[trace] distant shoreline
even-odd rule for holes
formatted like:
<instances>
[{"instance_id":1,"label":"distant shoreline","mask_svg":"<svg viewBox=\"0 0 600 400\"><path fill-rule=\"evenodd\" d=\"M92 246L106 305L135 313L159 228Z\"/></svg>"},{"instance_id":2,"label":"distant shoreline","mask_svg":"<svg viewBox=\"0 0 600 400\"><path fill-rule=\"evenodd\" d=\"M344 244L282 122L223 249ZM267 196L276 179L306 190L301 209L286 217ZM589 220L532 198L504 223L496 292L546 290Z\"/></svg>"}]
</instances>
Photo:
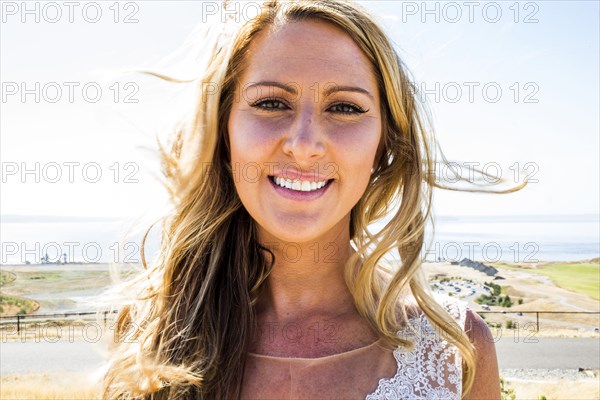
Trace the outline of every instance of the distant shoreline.
<instances>
[{"instance_id":1,"label":"distant shoreline","mask_svg":"<svg viewBox=\"0 0 600 400\"><path fill-rule=\"evenodd\" d=\"M50 262L48 263L0 263L0 268L7 267L46 267L50 268L54 266L107 266L116 265L121 267L126 266L134 267L141 266L141 262L120 262L116 263L108 262L68 262L66 263ZM495 261L491 262L474 259L473 261L488 265L503 264L510 266L518 266L524 268L555 264L570 264L593 263L600 263L600 255L590 259L583 259L574 261L554 260L540 260L528 262ZM431 260L422 260L422 264L431 264L448 263L457 262L454 260L443 260L439 261Z\"/></svg>"}]
</instances>

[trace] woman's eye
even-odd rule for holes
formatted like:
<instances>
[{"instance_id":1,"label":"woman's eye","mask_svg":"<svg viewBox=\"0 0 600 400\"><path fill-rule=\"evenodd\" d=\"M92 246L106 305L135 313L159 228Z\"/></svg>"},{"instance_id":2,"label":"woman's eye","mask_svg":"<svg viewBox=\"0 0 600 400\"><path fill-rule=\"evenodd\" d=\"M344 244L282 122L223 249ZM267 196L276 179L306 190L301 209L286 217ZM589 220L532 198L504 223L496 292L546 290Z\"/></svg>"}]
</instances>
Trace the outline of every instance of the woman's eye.
<instances>
[{"instance_id":1,"label":"woman's eye","mask_svg":"<svg viewBox=\"0 0 600 400\"><path fill-rule=\"evenodd\" d=\"M351 104L345 103L340 103L330 107L330 111L332 111L336 113L345 114L361 114L366 112L366 111L359 107Z\"/></svg>"},{"instance_id":2,"label":"woman's eye","mask_svg":"<svg viewBox=\"0 0 600 400\"><path fill-rule=\"evenodd\" d=\"M261 101L258 102L253 104L252 106L258 108L270 111L284 110L289 108L284 103L278 100L270 99Z\"/></svg>"}]
</instances>

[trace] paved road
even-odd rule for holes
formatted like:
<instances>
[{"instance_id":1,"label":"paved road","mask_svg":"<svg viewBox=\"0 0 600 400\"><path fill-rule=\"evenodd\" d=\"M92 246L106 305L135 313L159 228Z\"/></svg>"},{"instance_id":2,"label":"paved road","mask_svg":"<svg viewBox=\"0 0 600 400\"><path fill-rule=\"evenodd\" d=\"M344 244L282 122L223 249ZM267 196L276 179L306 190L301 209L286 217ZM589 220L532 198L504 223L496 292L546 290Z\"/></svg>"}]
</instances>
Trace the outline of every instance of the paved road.
<instances>
[{"instance_id":1,"label":"paved road","mask_svg":"<svg viewBox=\"0 0 600 400\"><path fill-rule=\"evenodd\" d=\"M0 374L19 373L30 373L54 371L71 371L76 372L91 371L101 366L104 360L101 351L107 347L99 344L89 343L80 339L73 342L63 340L53 343L42 339L38 344L34 341L23 342L0 342Z\"/></svg>"},{"instance_id":2,"label":"paved road","mask_svg":"<svg viewBox=\"0 0 600 400\"><path fill-rule=\"evenodd\" d=\"M600 369L600 341L595 339L534 338L538 343L524 342L523 336L516 341L513 337L502 337L496 344L500 369L522 368L527 369L572 369L581 368ZM33 342L0 342L0 374L34 372L57 371L79 371L92 370L102 365L104 358L100 353L104 346L79 340L72 343L66 340L53 343L43 341L39 343Z\"/></svg>"},{"instance_id":3,"label":"paved road","mask_svg":"<svg viewBox=\"0 0 600 400\"><path fill-rule=\"evenodd\" d=\"M600 369L600 341L596 339L550 338L522 337L517 338L511 337L502 337L496 344L500 369L518 368L531 369L574 369L579 368Z\"/></svg>"}]
</instances>

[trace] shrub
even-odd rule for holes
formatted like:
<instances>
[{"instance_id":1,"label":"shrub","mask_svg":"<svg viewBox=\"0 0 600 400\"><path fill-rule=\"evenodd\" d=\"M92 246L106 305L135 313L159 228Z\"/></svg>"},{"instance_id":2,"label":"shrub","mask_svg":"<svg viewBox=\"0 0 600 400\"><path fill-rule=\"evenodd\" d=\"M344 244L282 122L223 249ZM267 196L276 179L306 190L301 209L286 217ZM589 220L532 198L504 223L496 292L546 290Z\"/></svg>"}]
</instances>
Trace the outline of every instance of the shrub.
<instances>
[{"instance_id":1,"label":"shrub","mask_svg":"<svg viewBox=\"0 0 600 400\"><path fill-rule=\"evenodd\" d=\"M495 305L496 305L496 300L495 296L488 295L482 294L475 300L478 304Z\"/></svg>"},{"instance_id":2,"label":"shrub","mask_svg":"<svg viewBox=\"0 0 600 400\"><path fill-rule=\"evenodd\" d=\"M504 307L511 307L512 305L513 304L511 299L510 296L507 295L501 298L500 305Z\"/></svg>"},{"instance_id":3,"label":"shrub","mask_svg":"<svg viewBox=\"0 0 600 400\"><path fill-rule=\"evenodd\" d=\"M501 294L502 288L501 286L492 282L484 282L485 285L491 288L491 294L495 296L499 296Z\"/></svg>"},{"instance_id":4,"label":"shrub","mask_svg":"<svg viewBox=\"0 0 600 400\"><path fill-rule=\"evenodd\" d=\"M514 389L510 388L508 388L508 384L506 383L502 377L500 377L501 395L501 400L514 400L516 399L516 395Z\"/></svg>"}]
</instances>

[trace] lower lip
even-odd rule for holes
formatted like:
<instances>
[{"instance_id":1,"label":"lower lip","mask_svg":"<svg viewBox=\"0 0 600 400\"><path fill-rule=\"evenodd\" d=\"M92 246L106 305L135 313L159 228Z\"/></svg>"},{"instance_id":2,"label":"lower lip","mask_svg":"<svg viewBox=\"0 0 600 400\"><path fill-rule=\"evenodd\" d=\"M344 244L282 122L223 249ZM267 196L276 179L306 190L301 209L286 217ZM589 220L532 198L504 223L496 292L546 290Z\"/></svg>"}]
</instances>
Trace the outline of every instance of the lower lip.
<instances>
[{"instance_id":1,"label":"lower lip","mask_svg":"<svg viewBox=\"0 0 600 400\"><path fill-rule=\"evenodd\" d=\"M269 177L268 179L275 191L283 197L291 200L304 201L311 201L319 198L327 192L333 181L329 181L325 186L319 189L312 191L298 191L290 189L285 188L278 185Z\"/></svg>"}]
</instances>

